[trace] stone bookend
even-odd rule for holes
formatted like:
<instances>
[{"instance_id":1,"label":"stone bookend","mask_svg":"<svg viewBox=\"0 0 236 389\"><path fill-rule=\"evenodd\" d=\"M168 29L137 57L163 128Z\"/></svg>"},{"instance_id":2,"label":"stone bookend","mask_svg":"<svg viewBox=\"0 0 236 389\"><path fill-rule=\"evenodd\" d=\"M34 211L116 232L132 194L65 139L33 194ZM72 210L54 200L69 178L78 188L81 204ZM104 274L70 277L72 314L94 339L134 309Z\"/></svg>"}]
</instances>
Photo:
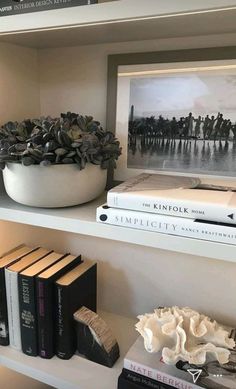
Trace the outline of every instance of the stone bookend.
<instances>
[{"instance_id":1,"label":"stone bookend","mask_svg":"<svg viewBox=\"0 0 236 389\"><path fill-rule=\"evenodd\" d=\"M92 361L108 367L112 367L120 355L119 350L119 346L116 340L113 335L111 330L103 319L99 315L85 307L83 307L74 313L74 318L76 323L77 343L77 348L79 353L84 355L88 359Z\"/></svg>"}]
</instances>

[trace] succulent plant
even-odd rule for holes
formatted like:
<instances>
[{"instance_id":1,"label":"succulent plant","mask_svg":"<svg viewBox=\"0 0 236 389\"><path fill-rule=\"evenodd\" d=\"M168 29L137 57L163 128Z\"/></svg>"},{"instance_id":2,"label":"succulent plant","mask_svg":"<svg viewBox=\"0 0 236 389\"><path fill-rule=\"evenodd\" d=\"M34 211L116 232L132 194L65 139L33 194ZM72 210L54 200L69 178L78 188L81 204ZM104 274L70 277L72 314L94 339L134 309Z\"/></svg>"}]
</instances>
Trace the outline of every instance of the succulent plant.
<instances>
[{"instance_id":1,"label":"succulent plant","mask_svg":"<svg viewBox=\"0 0 236 389\"><path fill-rule=\"evenodd\" d=\"M34 164L39 164L43 166L47 166L53 164L69 164L76 163L80 169L83 169L88 162L99 165L105 170L109 166L116 167L116 161L119 157L121 153L120 144L112 132L104 131L98 121L93 120L93 116L83 116L75 113L67 112L66 114L62 113L60 118L52 118L50 117L30 120L26 120L22 122L9 122L0 127L0 168L3 170L7 162L21 163L26 166Z\"/></svg>"}]
</instances>

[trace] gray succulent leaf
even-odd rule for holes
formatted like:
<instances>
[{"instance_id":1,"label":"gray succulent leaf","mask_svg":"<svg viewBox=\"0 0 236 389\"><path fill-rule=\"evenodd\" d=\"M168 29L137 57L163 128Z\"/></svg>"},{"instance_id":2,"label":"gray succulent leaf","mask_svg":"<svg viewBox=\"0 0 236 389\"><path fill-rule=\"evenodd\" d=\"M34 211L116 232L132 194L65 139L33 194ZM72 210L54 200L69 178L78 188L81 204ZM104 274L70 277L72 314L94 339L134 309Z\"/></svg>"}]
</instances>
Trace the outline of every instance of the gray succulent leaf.
<instances>
[{"instance_id":1,"label":"gray succulent leaf","mask_svg":"<svg viewBox=\"0 0 236 389\"><path fill-rule=\"evenodd\" d=\"M89 162L100 166L105 169L110 165L114 167L121 153L120 143L111 132L103 130L99 122L94 120L92 116L85 116L69 112L65 114L61 114L61 118L41 117L37 119L30 120L28 119L22 122L8 122L0 128L0 162L3 167L6 162L13 162L17 163L22 162L26 167L36 163L47 167L50 163L64 164L76 163L79 169L83 169Z\"/></svg>"}]
</instances>

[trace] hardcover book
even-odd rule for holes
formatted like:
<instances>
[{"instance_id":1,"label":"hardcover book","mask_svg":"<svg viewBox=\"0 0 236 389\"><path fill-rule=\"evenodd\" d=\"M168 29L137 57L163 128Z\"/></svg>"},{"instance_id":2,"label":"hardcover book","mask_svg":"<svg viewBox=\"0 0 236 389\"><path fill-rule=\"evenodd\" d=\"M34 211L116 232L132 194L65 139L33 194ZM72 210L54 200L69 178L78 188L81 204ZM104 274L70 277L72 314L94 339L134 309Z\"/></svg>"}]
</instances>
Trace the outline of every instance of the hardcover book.
<instances>
[{"instance_id":1,"label":"hardcover book","mask_svg":"<svg viewBox=\"0 0 236 389\"><path fill-rule=\"evenodd\" d=\"M141 389L142 387L137 383L131 382L126 379L123 375L124 374L121 374L118 379L118 384L117 389Z\"/></svg>"},{"instance_id":2,"label":"hardcover book","mask_svg":"<svg viewBox=\"0 0 236 389\"><path fill-rule=\"evenodd\" d=\"M222 181L219 182L215 181L215 184L204 184L198 179L189 177L152 174L143 173L124 182L108 192L107 200L108 206L118 208L137 211L141 211L172 216L183 217L193 219L200 219L232 224L236 224L236 186L233 181L231 186L225 186Z\"/></svg>"},{"instance_id":3,"label":"hardcover book","mask_svg":"<svg viewBox=\"0 0 236 389\"><path fill-rule=\"evenodd\" d=\"M94 4L98 2L97 0L45 0L41 1L27 0L1 0L0 5L0 16L6 16L16 14L21 14L40 11L55 10L61 8L80 6Z\"/></svg>"},{"instance_id":4,"label":"hardcover book","mask_svg":"<svg viewBox=\"0 0 236 389\"><path fill-rule=\"evenodd\" d=\"M8 324L7 303L6 291L5 276L5 268L15 262L21 258L25 255L33 251L33 248L28 247L23 244L13 249L1 256L0 261L0 345L6 346L9 345L9 331Z\"/></svg>"},{"instance_id":5,"label":"hardcover book","mask_svg":"<svg viewBox=\"0 0 236 389\"><path fill-rule=\"evenodd\" d=\"M108 224L144 230L160 233L193 238L235 245L236 243L236 225L225 223L213 222L197 219L191 219L157 214L153 213L134 211L108 207L106 204L97 208L97 221Z\"/></svg>"},{"instance_id":6,"label":"hardcover book","mask_svg":"<svg viewBox=\"0 0 236 389\"><path fill-rule=\"evenodd\" d=\"M121 373L118 379L118 389L169 389L173 388L173 387L160 382L154 380L150 378L134 372L123 368Z\"/></svg>"},{"instance_id":7,"label":"hardcover book","mask_svg":"<svg viewBox=\"0 0 236 389\"><path fill-rule=\"evenodd\" d=\"M81 256L66 255L65 257L55 264L48 269L39 274L36 278L36 290L37 312L38 336L38 349L39 355L43 358L49 359L54 355L55 351L55 334L53 330L53 326L55 319L55 310L53 297L53 293L54 281L60 277L74 267L81 263Z\"/></svg>"},{"instance_id":8,"label":"hardcover book","mask_svg":"<svg viewBox=\"0 0 236 389\"><path fill-rule=\"evenodd\" d=\"M36 289L36 284L35 279L38 274L52 265L59 261L65 255L58 253L52 252L47 255L40 260L36 263L30 266L26 269L19 273L18 281L19 289L20 322L21 336L22 346L22 350L25 354L33 356L37 356L38 354L37 311L36 304L36 297L35 293Z\"/></svg>"},{"instance_id":9,"label":"hardcover book","mask_svg":"<svg viewBox=\"0 0 236 389\"><path fill-rule=\"evenodd\" d=\"M5 269L6 294L7 298L7 307L9 327L9 334L10 346L18 350L21 350L21 345L20 322L19 302L18 279L18 273L22 271L45 256L50 252L43 248L39 248L34 251L26 255L18 261L7 267Z\"/></svg>"},{"instance_id":10,"label":"hardcover book","mask_svg":"<svg viewBox=\"0 0 236 389\"><path fill-rule=\"evenodd\" d=\"M56 308L56 353L59 358L68 359L72 357L76 350L77 342L75 326L73 315L78 309L84 306L95 312L97 307L97 265L95 262L85 261L64 275L55 282L55 294L56 300L55 304Z\"/></svg>"},{"instance_id":11,"label":"hardcover book","mask_svg":"<svg viewBox=\"0 0 236 389\"><path fill-rule=\"evenodd\" d=\"M171 365L166 365L161 358L161 353L149 353L145 350L143 338L139 336L124 358L124 368L130 371L175 388L188 389L199 389L203 388L208 389L236 389L236 350L231 350L231 354L229 362L227 364L221 365L216 361L209 360L202 366L191 365L186 362L179 361L175 366ZM233 330L232 335L235 339L235 330Z\"/></svg>"}]
</instances>

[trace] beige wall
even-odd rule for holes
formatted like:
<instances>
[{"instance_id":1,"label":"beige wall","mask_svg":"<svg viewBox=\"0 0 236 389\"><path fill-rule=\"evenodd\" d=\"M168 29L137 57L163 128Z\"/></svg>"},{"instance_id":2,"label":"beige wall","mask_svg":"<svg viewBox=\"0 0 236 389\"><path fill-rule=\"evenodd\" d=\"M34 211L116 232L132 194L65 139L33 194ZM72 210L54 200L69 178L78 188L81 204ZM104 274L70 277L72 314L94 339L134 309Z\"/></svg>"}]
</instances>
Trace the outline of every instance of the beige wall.
<instances>
[{"instance_id":1,"label":"beige wall","mask_svg":"<svg viewBox=\"0 0 236 389\"><path fill-rule=\"evenodd\" d=\"M106 97L107 75L107 55L121 53L165 50L221 46L226 45L234 45L236 35L232 34L218 35L183 38L166 39L136 42L115 43L98 45L83 46L67 48L45 49L39 51L41 111L42 114L46 115L50 114L57 115L61 112L70 110L86 114L91 114L104 124L106 115Z\"/></svg>"},{"instance_id":2,"label":"beige wall","mask_svg":"<svg viewBox=\"0 0 236 389\"><path fill-rule=\"evenodd\" d=\"M39 83L38 66L38 58L36 50L0 43L0 124L2 124L9 120L18 120L39 115L40 111Z\"/></svg>"}]
</instances>

